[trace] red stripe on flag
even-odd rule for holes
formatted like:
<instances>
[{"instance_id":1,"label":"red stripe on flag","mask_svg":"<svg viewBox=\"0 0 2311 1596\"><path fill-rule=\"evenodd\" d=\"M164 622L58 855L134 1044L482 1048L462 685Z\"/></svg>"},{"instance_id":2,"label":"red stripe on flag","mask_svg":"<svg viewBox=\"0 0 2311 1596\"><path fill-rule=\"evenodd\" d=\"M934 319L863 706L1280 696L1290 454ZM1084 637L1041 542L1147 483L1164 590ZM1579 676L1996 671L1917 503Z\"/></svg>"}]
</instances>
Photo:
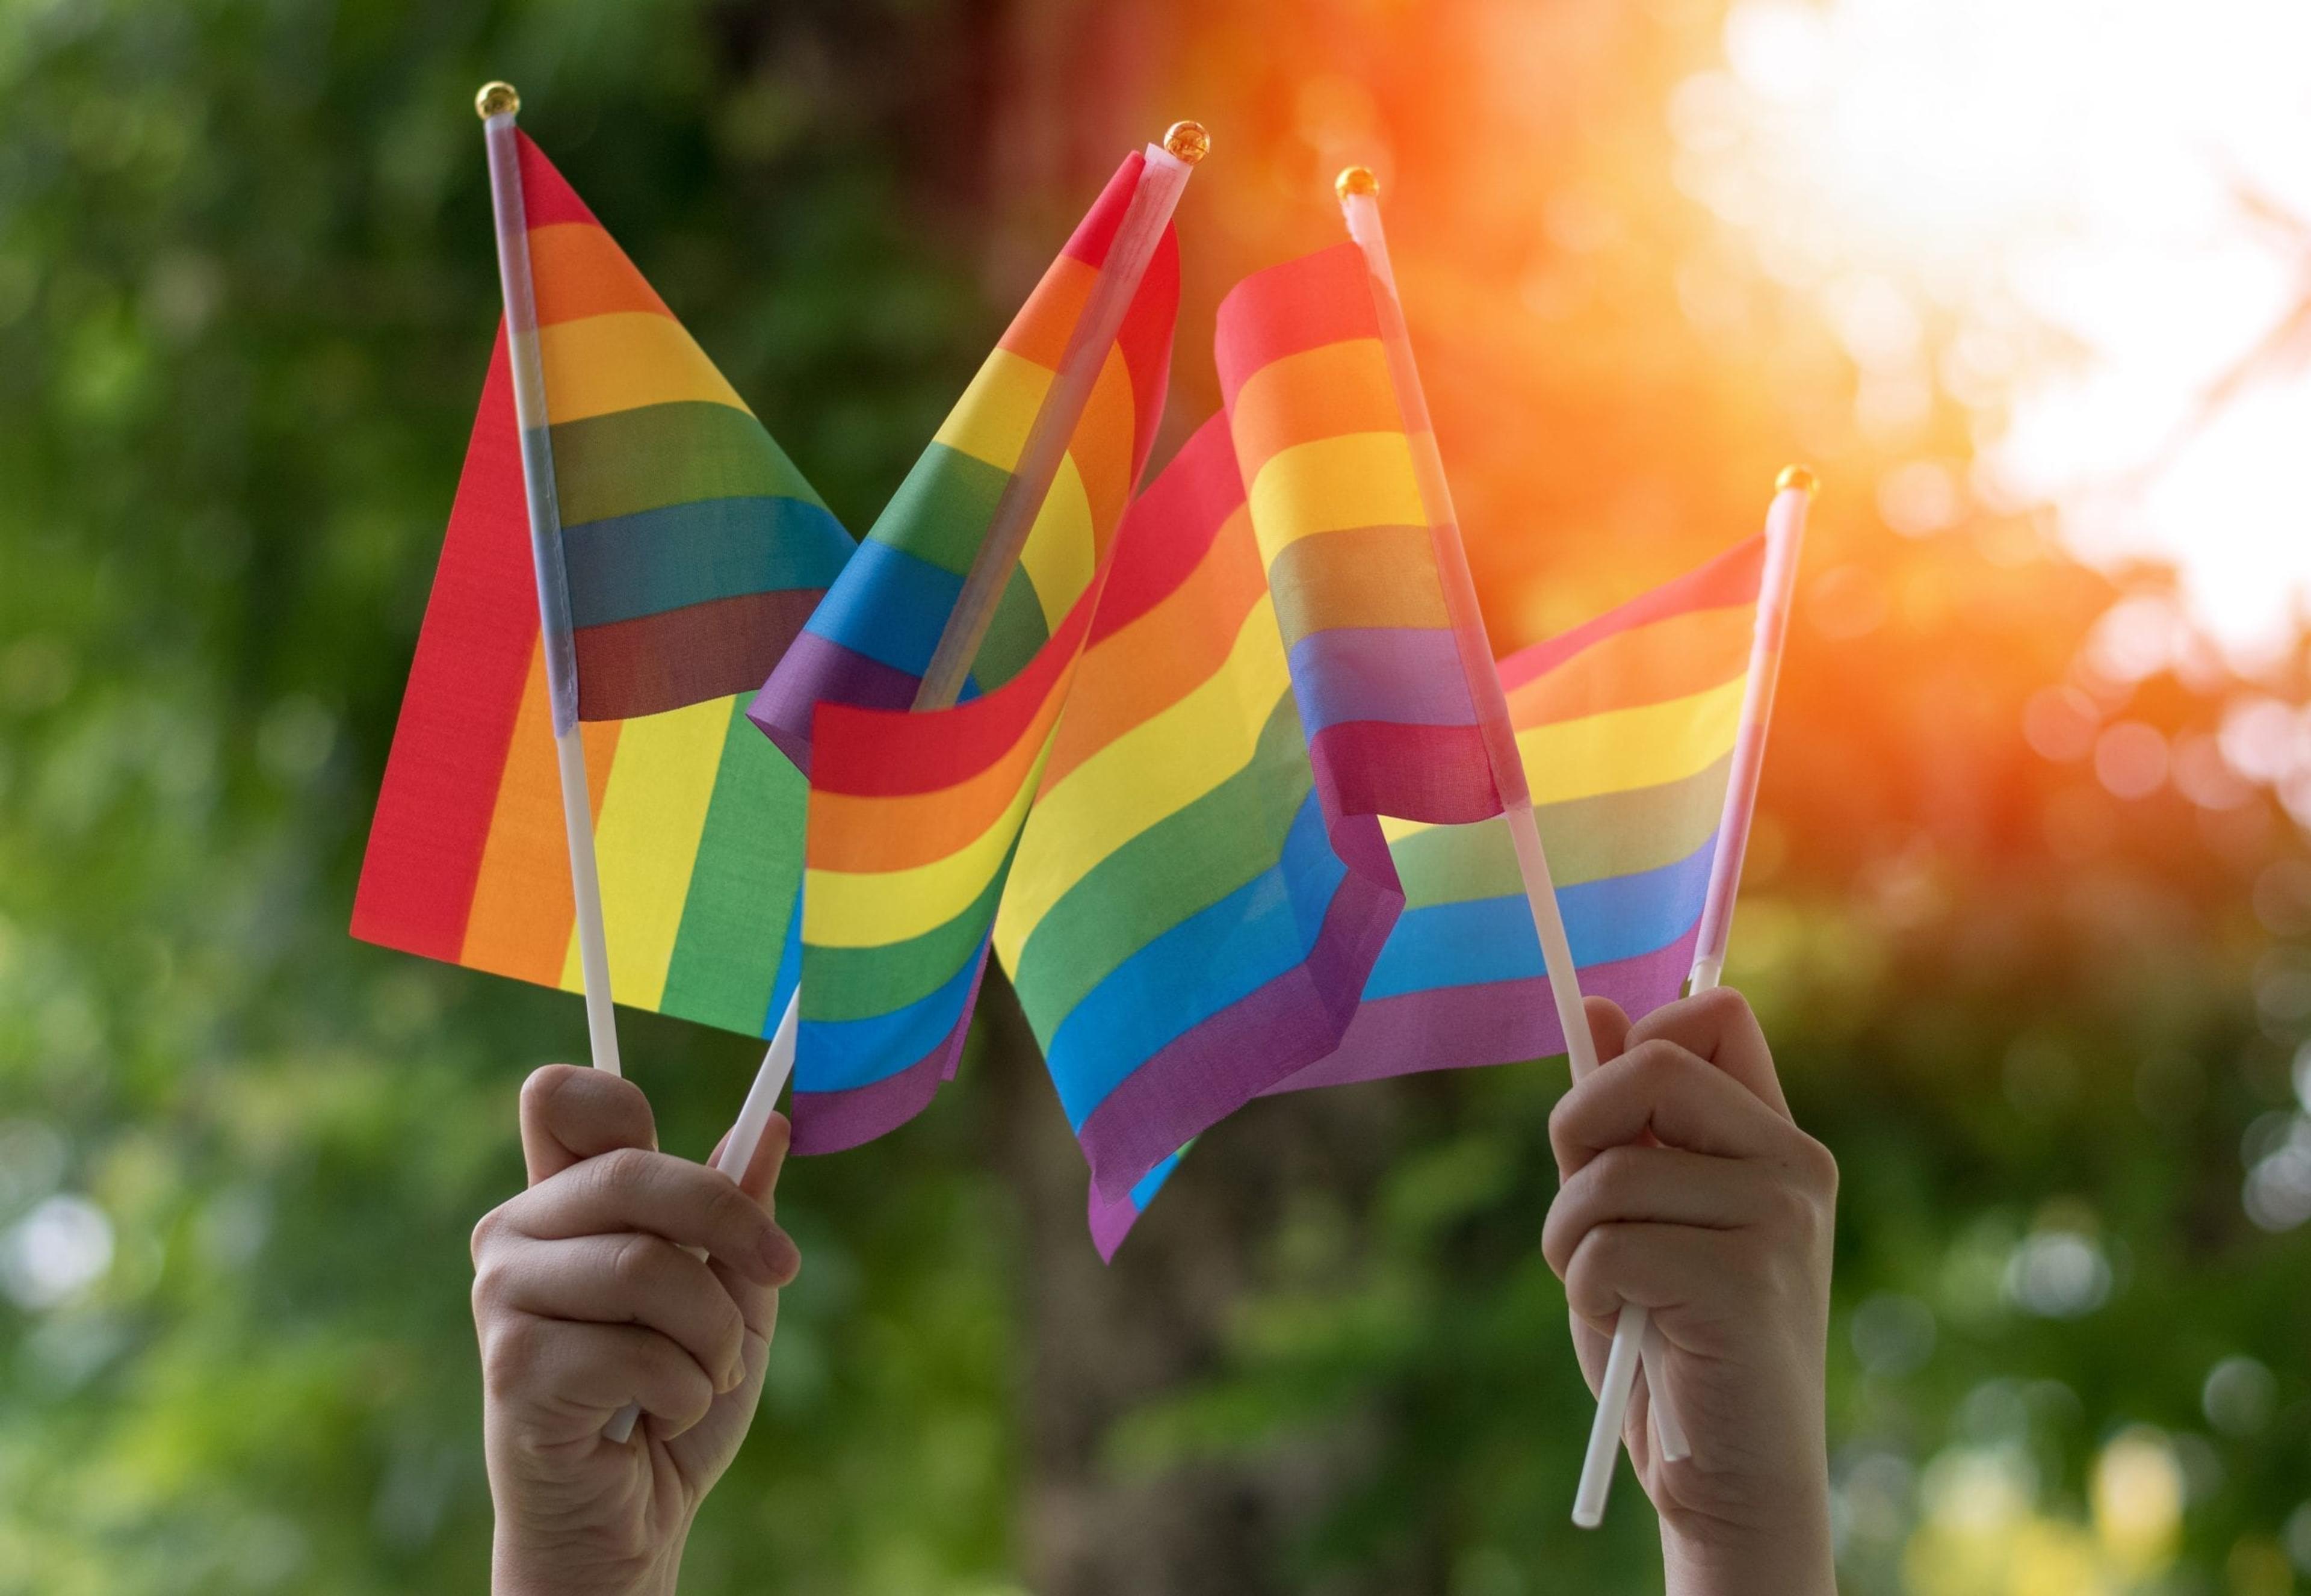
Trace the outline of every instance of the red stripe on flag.
<instances>
[{"instance_id":1,"label":"red stripe on flag","mask_svg":"<svg viewBox=\"0 0 2311 1596\"><path fill-rule=\"evenodd\" d=\"M1766 542L1761 532L1686 575L1657 588L1571 631L1530 646L1500 661L1499 670L1504 690L1513 691L1559 666L1609 634L1694 611L1755 604L1759 597Z\"/></svg>"},{"instance_id":2,"label":"red stripe on flag","mask_svg":"<svg viewBox=\"0 0 2311 1596\"><path fill-rule=\"evenodd\" d=\"M1129 153L1068 240L1060 253L1094 266L1102 266L1137 188L1139 176L1145 166L1145 154L1136 151Z\"/></svg>"},{"instance_id":3,"label":"red stripe on flag","mask_svg":"<svg viewBox=\"0 0 2311 1596\"><path fill-rule=\"evenodd\" d=\"M894 797L936 792L965 781L1004 757L1031 731L1051 696L1062 688L1074 666L1103 587L1097 576L1024 672L986 696L947 709L922 712L867 710L827 700L815 708L811 778L813 789L864 797Z\"/></svg>"},{"instance_id":4,"label":"red stripe on flag","mask_svg":"<svg viewBox=\"0 0 2311 1596\"><path fill-rule=\"evenodd\" d=\"M1331 343L1382 336L1364 256L1356 245L1349 241L1250 275L1225 298L1217 317L1215 353L1226 401L1232 406L1243 384L1259 370L1280 359Z\"/></svg>"},{"instance_id":5,"label":"red stripe on flag","mask_svg":"<svg viewBox=\"0 0 2311 1596\"><path fill-rule=\"evenodd\" d=\"M525 224L533 229L558 223L577 222L600 226L598 220L528 135L516 129Z\"/></svg>"},{"instance_id":6,"label":"red stripe on flag","mask_svg":"<svg viewBox=\"0 0 2311 1596\"><path fill-rule=\"evenodd\" d=\"M1502 812L1502 801L1495 789L1481 733L1474 724L1439 726L1358 720L1326 727L1308 739L1319 786L1332 799L1334 814L1397 815L1439 824L1469 824Z\"/></svg>"},{"instance_id":7,"label":"red stripe on flag","mask_svg":"<svg viewBox=\"0 0 2311 1596\"><path fill-rule=\"evenodd\" d=\"M1177 589L1203 560L1229 517L1244 501L1244 492L1225 415L1216 415L1201 426L1160 475L1126 512L1110 576L1089 638L1094 644L1122 629Z\"/></svg>"},{"instance_id":8,"label":"red stripe on flag","mask_svg":"<svg viewBox=\"0 0 2311 1596\"><path fill-rule=\"evenodd\" d=\"M539 624L507 343L501 325L414 655L357 889L351 932L357 938L436 959L458 961L501 774Z\"/></svg>"}]
</instances>

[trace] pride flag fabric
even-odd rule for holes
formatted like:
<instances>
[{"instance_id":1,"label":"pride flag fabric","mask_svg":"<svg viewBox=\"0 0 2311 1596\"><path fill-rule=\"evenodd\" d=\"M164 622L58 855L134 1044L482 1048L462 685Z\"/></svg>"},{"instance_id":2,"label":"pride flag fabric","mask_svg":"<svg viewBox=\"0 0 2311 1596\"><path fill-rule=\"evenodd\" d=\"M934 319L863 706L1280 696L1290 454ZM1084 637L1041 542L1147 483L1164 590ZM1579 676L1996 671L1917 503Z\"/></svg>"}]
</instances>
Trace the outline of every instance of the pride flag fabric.
<instances>
[{"instance_id":1,"label":"pride flag fabric","mask_svg":"<svg viewBox=\"0 0 2311 1596\"><path fill-rule=\"evenodd\" d=\"M1099 594L1095 580L1025 669L996 690L951 709L917 713L824 703L815 717L803 899L800 1013L790 1117L798 1152L834 1152L880 1136L917 1113L955 1070L972 1013L990 935L1025 815L1042 774Z\"/></svg>"},{"instance_id":2,"label":"pride flag fabric","mask_svg":"<svg viewBox=\"0 0 2311 1596\"><path fill-rule=\"evenodd\" d=\"M1677 998L1690 967L1740 714L1766 545L1756 536L1701 567L1572 632L1503 660L1502 676L1583 994L1607 996L1637 1016ZM1293 1090L1424 1070L1555 1058L1565 1047L1506 829L1499 818L1461 827L1384 822L1408 904L1365 984L1363 1002L1339 1050L1273 1088Z\"/></svg>"},{"instance_id":3,"label":"pride flag fabric","mask_svg":"<svg viewBox=\"0 0 2311 1596\"><path fill-rule=\"evenodd\" d=\"M1422 493L1412 429L1392 379L1374 288L1361 249L1347 242L1247 277L1218 309L1215 348L1229 422L1319 789L1332 814L1381 814L1431 822L1475 822L1503 809L1463 659L1490 658L1455 632L1439 563L1458 529L1435 524Z\"/></svg>"},{"instance_id":4,"label":"pride flag fabric","mask_svg":"<svg viewBox=\"0 0 2311 1596\"><path fill-rule=\"evenodd\" d=\"M354 936L410 953L577 992L582 986L523 477L523 448L552 455L576 632L580 700L613 994L619 1002L758 1036L773 1027L794 977L780 969L800 873L806 787L798 774L743 718L748 694L845 556L850 543L798 473L528 138L519 144L550 429L525 441L515 417L510 348L502 328L493 352L382 783L353 909Z\"/></svg>"},{"instance_id":5,"label":"pride flag fabric","mask_svg":"<svg viewBox=\"0 0 2311 1596\"><path fill-rule=\"evenodd\" d=\"M1060 252L768 681L751 711L763 730L806 771L812 766L812 709L820 702L889 709L908 708L1094 288L1146 164L1143 153L1128 156ZM1124 318L976 658L972 678L980 691L1003 685L1025 668L1090 584L1141 474L1164 406L1179 287L1177 237L1167 225Z\"/></svg>"},{"instance_id":6,"label":"pride flag fabric","mask_svg":"<svg viewBox=\"0 0 2311 1596\"><path fill-rule=\"evenodd\" d=\"M529 446L549 460L562 530L581 720L641 718L760 686L850 556L852 541L756 418L536 145L516 134L549 427Z\"/></svg>"},{"instance_id":7,"label":"pride flag fabric","mask_svg":"<svg viewBox=\"0 0 2311 1596\"><path fill-rule=\"evenodd\" d=\"M1746 678L1766 545L1760 536L1575 630L1509 658L1500 667L1583 992L1610 997L1638 1016L1678 997L1689 967L1716 840ZM1334 1050L1262 1089L1268 1095L1419 1071L1554 1058L1565 1048L1504 818L1457 825L1382 821L1406 903L1361 987L1361 999ZM1091 1191L1089 1222L1103 1257L1112 1252L1175 1166L1164 1163L1128 1193Z\"/></svg>"},{"instance_id":8,"label":"pride flag fabric","mask_svg":"<svg viewBox=\"0 0 2311 1596\"><path fill-rule=\"evenodd\" d=\"M1225 418L1214 418L1132 506L996 920L995 941L1104 1199L1121 1200L1194 1135L1338 1044L1402 901L1379 823L1366 814L1328 825L1316 790L1284 650Z\"/></svg>"}]
</instances>

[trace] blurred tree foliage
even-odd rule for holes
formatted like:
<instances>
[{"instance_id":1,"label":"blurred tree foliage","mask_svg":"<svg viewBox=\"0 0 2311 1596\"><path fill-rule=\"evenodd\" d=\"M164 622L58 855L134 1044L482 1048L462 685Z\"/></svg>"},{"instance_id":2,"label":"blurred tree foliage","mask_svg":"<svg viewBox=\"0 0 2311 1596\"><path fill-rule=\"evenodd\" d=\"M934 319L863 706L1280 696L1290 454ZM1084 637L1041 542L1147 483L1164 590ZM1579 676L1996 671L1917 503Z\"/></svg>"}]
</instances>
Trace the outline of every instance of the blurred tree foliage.
<instances>
[{"instance_id":1,"label":"blurred tree foliage","mask_svg":"<svg viewBox=\"0 0 2311 1596\"><path fill-rule=\"evenodd\" d=\"M1177 13L1145 4L817 0L798 5L80 0L0 10L0 1592L474 1589L488 1545L463 1245L472 1220L519 1181L511 1094L534 1062L583 1054L574 1003L352 944L343 932L362 835L489 338L496 296L473 86L512 78L533 130L850 525L870 519L1117 149L1192 112L1220 141L1182 215L1190 263L1170 438L1210 409L1209 308L1237 273L1334 237L1323 185L1346 158L1374 159L1497 641L1527 641L1685 567L1756 523L1775 467L1803 451L1825 476L1732 972L1764 1011L1800 1112L1845 1168L1831 1390L1842 1555L1856 1592L2288 1591L2311 1554L2311 1387L2298 1306L2311 1246L2275 1186L2251 1223L2242 1182L2311 1139L2289 1072L2311 1010L2311 865L2279 805L2222 765L2218 735L2304 693L2126 645L2160 574L2107 580L2067 563L2034 517L1957 505L1928 537L1888 531L1879 486L1921 462L1964 469L1971 418L1948 399L1893 431L1856 420L1854 365L1819 317L1669 183L1668 92L1714 49L1714 5L1299 4ZM1536 1238L1551 1185L1544 1129L1558 1077L1538 1066L1265 1102L1208 1138L1110 1272L1082 1239L1080 1167L1011 1006L994 993L959 1090L885 1143L791 1171L781 1207L808 1260L785 1306L762 1422L692 1539L688 1590L1512 1592L1657 1589L1650 1521L1626 1481L1603 1535L1565 1522L1587 1408ZM708 1147L752 1067L746 1042L628 1015L628 1051L674 1150Z\"/></svg>"}]
</instances>

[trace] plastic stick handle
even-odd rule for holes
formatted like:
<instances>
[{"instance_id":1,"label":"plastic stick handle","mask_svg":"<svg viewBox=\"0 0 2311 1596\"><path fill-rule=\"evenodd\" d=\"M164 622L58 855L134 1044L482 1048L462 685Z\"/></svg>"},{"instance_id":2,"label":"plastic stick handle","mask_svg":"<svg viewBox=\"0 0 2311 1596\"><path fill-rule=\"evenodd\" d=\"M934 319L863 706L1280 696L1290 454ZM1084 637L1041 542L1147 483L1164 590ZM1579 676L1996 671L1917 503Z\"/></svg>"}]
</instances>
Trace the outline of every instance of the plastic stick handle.
<instances>
[{"instance_id":1,"label":"plastic stick handle","mask_svg":"<svg viewBox=\"0 0 2311 1596\"><path fill-rule=\"evenodd\" d=\"M789 1001L732 1129L713 1162L713 1168L740 1182L753 1161L771 1114L793 1069L798 1018L798 990ZM612 1443L622 1444L629 1439L641 1413L638 1405L629 1404L615 1414L602 1434Z\"/></svg>"},{"instance_id":2,"label":"plastic stick handle","mask_svg":"<svg viewBox=\"0 0 2311 1596\"><path fill-rule=\"evenodd\" d=\"M579 729L574 646L554 471L515 122L519 100L504 85L492 84L483 93L484 128L525 492L571 881L592 1064L615 1076L620 1070L583 746Z\"/></svg>"},{"instance_id":3,"label":"plastic stick handle","mask_svg":"<svg viewBox=\"0 0 2311 1596\"><path fill-rule=\"evenodd\" d=\"M1112 240L1088 302L1076 322L1053 380L1048 388L920 681L913 705L916 710L941 709L955 704L1117 335L1195 164L1158 145L1149 145L1130 202Z\"/></svg>"},{"instance_id":4,"label":"plastic stick handle","mask_svg":"<svg viewBox=\"0 0 2311 1596\"><path fill-rule=\"evenodd\" d=\"M1644 1307L1626 1304L1618 1317L1607 1363L1572 1516L1576 1526L1590 1530L1600 1525L1619 1448L1619 1443L1650 1316Z\"/></svg>"}]
</instances>

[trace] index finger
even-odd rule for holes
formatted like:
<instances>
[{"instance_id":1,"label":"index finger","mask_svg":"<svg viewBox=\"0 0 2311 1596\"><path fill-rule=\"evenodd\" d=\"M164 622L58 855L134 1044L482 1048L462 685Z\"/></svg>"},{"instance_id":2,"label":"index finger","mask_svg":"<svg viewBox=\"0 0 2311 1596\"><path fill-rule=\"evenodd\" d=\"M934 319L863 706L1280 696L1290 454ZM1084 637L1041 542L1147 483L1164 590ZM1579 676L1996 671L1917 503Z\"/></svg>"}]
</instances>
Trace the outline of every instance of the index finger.
<instances>
[{"instance_id":1,"label":"index finger","mask_svg":"<svg viewBox=\"0 0 2311 1596\"><path fill-rule=\"evenodd\" d=\"M1633 1049L1645 1041L1662 1039L1675 1042L1731 1076L1784 1120L1794 1121L1775 1070L1769 1046L1753 1010L1738 990L1714 988L1661 1007L1629 1028L1626 1045Z\"/></svg>"},{"instance_id":2,"label":"index finger","mask_svg":"<svg viewBox=\"0 0 2311 1596\"><path fill-rule=\"evenodd\" d=\"M1675 1042L1659 1038L1636 1043L1573 1086L1552 1111L1548 1129L1563 1178L1568 1179L1604 1149L1640 1141L1649 1131L1663 1146L1726 1158L1757 1158L1776 1156L1795 1129L1725 1071Z\"/></svg>"},{"instance_id":3,"label":"index finger","mask_svg":"<svg viewBox=\"0 0 2311 1596\"><path fill-rule=\"evenodd\" d=\"M592 1158L510 1199L499 1211L513 1231L536 1240L552 1241L639 1232L705 1252L763 1285L783 1285L799 1260L793 1243L761 1204L720 1172L667 1155L625 1147Z\"/></svg>"}]
</instances>

